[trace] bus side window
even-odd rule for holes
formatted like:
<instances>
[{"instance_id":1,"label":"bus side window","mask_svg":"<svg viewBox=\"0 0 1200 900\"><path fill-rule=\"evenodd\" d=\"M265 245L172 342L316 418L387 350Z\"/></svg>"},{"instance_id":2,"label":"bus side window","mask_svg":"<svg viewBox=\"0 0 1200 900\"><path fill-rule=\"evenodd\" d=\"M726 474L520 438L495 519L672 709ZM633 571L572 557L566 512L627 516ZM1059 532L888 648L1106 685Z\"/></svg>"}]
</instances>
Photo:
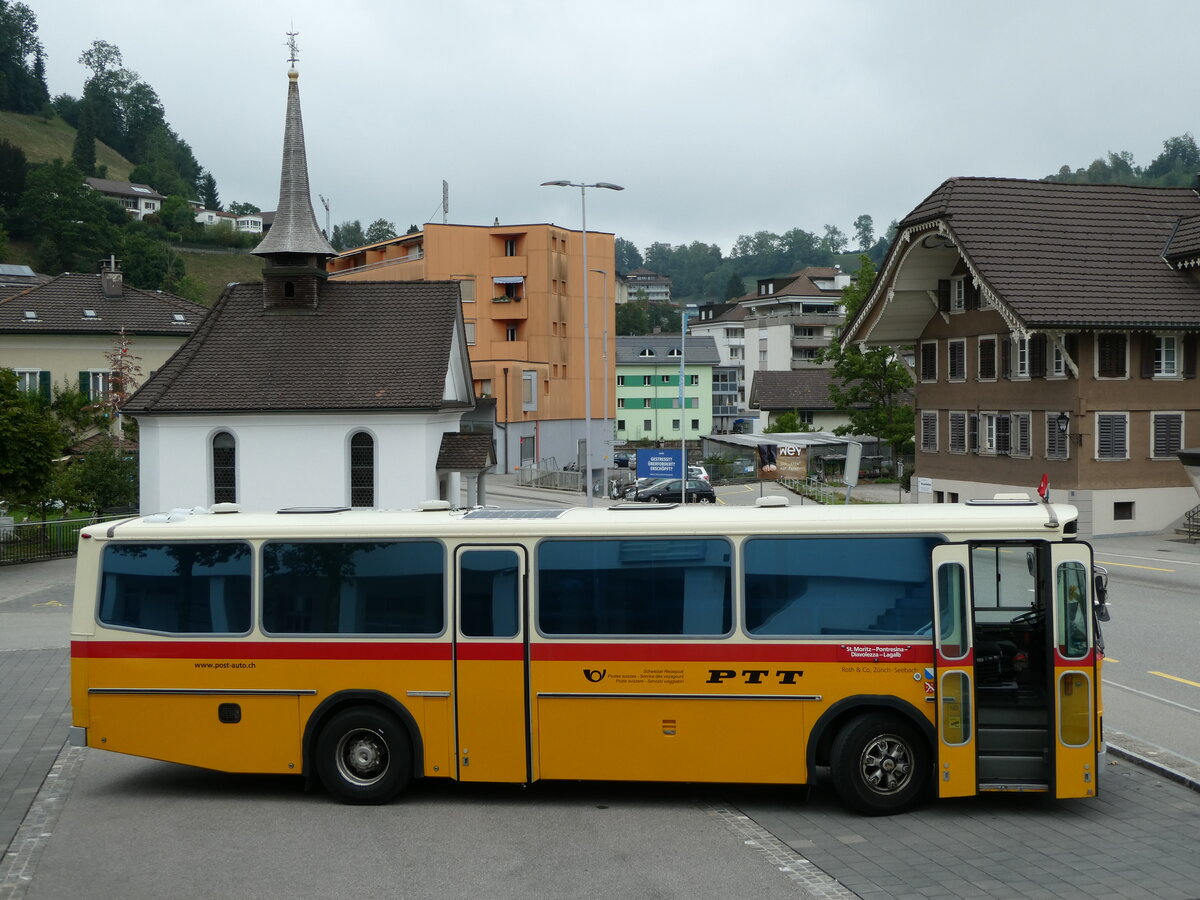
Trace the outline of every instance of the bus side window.
<instances>
[{"instance_id":1,"label":"bus side window","mask_svg":"<svg viewBox=\"0 0 1200 900\"><path fill-rule=\"evenodd\" d=\"M966 617L966 580L963 566L958 563L947 563L940 566L937 573L938 593L938 638L942 654L948 659L959 659L966 655L968 647L965 625Z\"/></svg>"},{"instance_id":2,"label":"bus side window","mask_svg":"<svg viewBox=\"0 0 1200 900\"><path fill-rule=\"evenodd\" d=\"M1066 659L1079 659L1088 653L1087 617L1088 613L1088 572L1082 563L1072 561L1062 563L1058 566L1056 590L1057 609L1057 642L1060 654Z\"/></svg>"}]
</instances>

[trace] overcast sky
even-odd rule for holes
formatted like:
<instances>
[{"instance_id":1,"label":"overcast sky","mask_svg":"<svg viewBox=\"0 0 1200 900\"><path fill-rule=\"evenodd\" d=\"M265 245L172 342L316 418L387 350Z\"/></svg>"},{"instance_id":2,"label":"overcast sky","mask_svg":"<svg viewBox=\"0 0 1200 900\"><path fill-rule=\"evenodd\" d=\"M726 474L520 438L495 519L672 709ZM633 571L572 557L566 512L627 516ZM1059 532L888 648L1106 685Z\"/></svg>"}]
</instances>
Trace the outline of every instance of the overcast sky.
<instances>
[{"instance_id":1,"label":"overcast sky","mask_svg":"<svg viewBox=\"0 0 1200 900\"><path fill-rule=\"evenodd\" d=\"M550 222L579 228L579 190L538 187L543 180L615 181L625 192L588 191L588 227L625 237L643 249L653 241L717 243L726 255L739 234L836 225L852 237L855 217L870 214L880 232L951 176L1041 177L1067 164L1077 168L1110 151L1129 150L1143 167L1159 153L1166 138L1197 130L1194 94L1200 60L1190 43L1200 29L1200 3L1151 0L1008 0L1004 2L845 0L351 0L202 0L25 0L38 17L51 93L79 95L87 71L75 61L94 39L116 43L129 67L159 93L169 122L217 179L221 200L276 207L288 66L284 32L299 31L301 90L311 183L319 222L326 221L317 194L330 200L332 222L386 218L400 227L441 219L442 180L449 181L449 222L471 224Z\"/></svg>"}]
</instances>

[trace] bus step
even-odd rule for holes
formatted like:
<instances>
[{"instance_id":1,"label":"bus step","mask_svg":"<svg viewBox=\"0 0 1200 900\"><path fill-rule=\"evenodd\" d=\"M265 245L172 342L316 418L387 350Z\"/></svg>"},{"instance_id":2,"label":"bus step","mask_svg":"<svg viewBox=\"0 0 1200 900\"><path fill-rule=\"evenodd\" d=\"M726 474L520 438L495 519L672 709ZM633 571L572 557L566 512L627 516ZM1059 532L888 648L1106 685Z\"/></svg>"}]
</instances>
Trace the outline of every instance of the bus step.
<instances>
[{"instance_id":1,"label":"bus step","mask_svg":"<svg viewBox=\"0 0 1200 900\"><path fill-rule=\"evenodd\" d=\"M1044 756L1040 753L1036 755L1016 754L995 754L979 755L977 762L977 777L980 782L1046 782L1048 773Z\"/></svg>"},{"instance_id":2,"label":"bus step","mask_svg":"<svg viewBox=\"0 0 1200 900\"><path fill-rule=\"evenodd\" d=\"M1001 705L997 706L981 704L978 709L977 716L978 723L981 728L990 726L1001 727L1046 727L1047 719L1047 713L1045 708L1037 706L1030 707Z\"/></svg>"},{"instance_id":3,"label":"bus step","mask_svg":"<svg viewBox=\"0 0 1200 900\"><path fill-rule=\"evenodd\" d=\"M1048 732L1044 727L980 727L977 734L979 751L983 754L996 753L1002 754L1015 753L1023 755L1030 754L1041 754L1047 746Z\"/></svg>"}]
</instances>

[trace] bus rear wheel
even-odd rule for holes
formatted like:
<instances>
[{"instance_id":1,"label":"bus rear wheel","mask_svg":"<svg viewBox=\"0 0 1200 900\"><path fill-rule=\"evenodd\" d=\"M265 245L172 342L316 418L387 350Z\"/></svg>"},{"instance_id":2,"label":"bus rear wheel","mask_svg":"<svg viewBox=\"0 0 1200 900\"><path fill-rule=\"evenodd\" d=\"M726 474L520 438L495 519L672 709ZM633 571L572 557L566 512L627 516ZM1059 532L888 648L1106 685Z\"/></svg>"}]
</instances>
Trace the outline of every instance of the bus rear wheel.
<instances>
[{"instance_id":1,"label":"bus rear wheel","mask_svg":"<svg viewBox=\"0 0 1200 900\"><path fill-rule=\"evenodd\" d=\"M408 736L399 720L389 712L378 708L360 706L346 709L335 714L322 729L316 745L316 766L321 782L334 798L346 804L369 805L391 802L407 785L411 776L412 752Z\"/></svg>"},{"instance_id":2,"label":"bus rear wheel","mask_svg":"<svg viewBox=\"0 0 1200 900\"><path fill-rule=\"evenodd\" d=\"M904 811L923 797L928 785L931 761L928 746L919 731L908 721L889 713L867 713L852 720L837 735L831 749L831 772L835 789L844 803L859 812L869 815L888 815Z\"/></svg>"}]
</instances>

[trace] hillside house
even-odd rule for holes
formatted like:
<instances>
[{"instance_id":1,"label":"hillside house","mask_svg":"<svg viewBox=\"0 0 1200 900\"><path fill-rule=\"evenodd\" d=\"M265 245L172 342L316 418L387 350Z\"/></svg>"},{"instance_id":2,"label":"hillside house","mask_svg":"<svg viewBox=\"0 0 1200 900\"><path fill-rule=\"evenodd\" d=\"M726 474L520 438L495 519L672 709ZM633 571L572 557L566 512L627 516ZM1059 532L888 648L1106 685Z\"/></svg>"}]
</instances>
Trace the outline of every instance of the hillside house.
<instances>
[{"instance_id":1,"label":"hillside house","mask_svg":"<svg viewBox=\"0 0 1200 900\"><path fill-rule=\"evenodd\" d=\"M88 186L102 194L115 200L123 207L131 217L140 220L151 214L158 214L166 198L148 185L93 177L86 177L85 182Z\"/></svg>"}]
</instances>

